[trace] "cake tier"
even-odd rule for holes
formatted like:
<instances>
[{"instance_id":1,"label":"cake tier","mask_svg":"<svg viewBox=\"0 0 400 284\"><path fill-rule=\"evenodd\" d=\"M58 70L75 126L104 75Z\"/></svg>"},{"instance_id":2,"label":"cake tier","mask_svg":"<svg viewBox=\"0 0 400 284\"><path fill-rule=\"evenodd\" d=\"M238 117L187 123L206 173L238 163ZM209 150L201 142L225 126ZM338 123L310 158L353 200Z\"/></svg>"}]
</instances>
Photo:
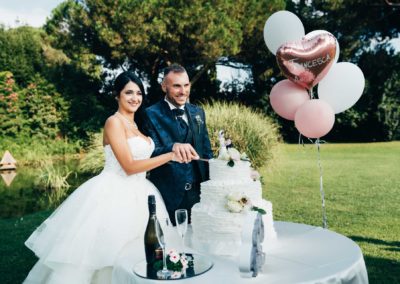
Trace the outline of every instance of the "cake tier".
<instances>
[{"instance_id":1,"label":"cake tier","mask_svg":"<svg viewBox=\"0 0 400 284\"><path fill-rule=\"evenodd\" d=\"M229 212L224 209L209 211L209 206L203 206L200 202L192 207L192 223L193 233L192 244L193 248L201 252L209 254L231 256L237 256L239 252L239 247L242 242L241 238L243 223L245 219L246 213L233 213ZM268 212L263 216L265 240L273 239L276 238L276 233L273 226L272 207L271 201L262 200L259 205Z\"/></svg>"},{"instance_id":2,"label":"cake tier","mask_svg":"<svg viewBox=\"0 0 400 284\"><path fill-rule=\"evenodd\" d=\"M227 202L227 198L228 194L236 194L236 193L245 195L253 202L258 202L262 197L262 187L260 181L254 181L250 179L238 180L237 178L230 180L211 180L201 183L201 204L204 206L213 207L208 210L212 210L215 208L224 208Z\"/></svg>"},{"instance_id":3,"label":"cake tier","mask_svg":"<svg viewBox=\"0 0 400 284\"><path fill-rule=\"evenodd\" d=\"M209 160L210 176L210 180L240 180L242 179L247 180L251 180L251 171L250 162L244 161L235 161L233 167L228 166L228 161L224 160L214 159Z\"/></svg>"}]
</instances>

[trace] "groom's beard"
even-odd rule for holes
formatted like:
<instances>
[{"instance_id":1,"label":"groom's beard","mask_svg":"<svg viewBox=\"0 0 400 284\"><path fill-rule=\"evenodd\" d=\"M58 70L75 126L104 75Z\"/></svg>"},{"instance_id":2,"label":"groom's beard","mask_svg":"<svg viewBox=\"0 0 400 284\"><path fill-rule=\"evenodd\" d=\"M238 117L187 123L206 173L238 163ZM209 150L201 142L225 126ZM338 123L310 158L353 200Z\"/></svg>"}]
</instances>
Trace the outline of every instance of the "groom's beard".
<instances>
[{"instance_id":1,"label":"groom's beard","mask_svg":"<svg viewBox=\"0 0 400 284\"><path fill-rule=\"evenodd\" d=\"M189 102L190 93L187 95L183 94L175 95L171 95L171 92L170 94L169 89L167 89L165 99L176 107L179 107L185 105L185 103L189 103L190 101ZM182 104L178 103L176 100L177 97L181 97L182 96L186 98L184 103Z\"/></svg>"}]
</instances>

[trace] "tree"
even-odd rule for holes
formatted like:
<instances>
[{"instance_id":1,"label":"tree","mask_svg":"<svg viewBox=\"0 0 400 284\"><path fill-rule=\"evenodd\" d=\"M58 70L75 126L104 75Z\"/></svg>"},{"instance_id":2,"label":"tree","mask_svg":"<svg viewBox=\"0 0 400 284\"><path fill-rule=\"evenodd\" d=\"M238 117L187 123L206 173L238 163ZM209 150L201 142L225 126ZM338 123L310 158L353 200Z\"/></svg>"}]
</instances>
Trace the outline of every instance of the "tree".
<instances>
[{"instance_id":1,"label":"tree","mask_svg":"<svg viewBox=\"0 0 400 284\"><path fill-rule=\"evenodd\" d=\"M45 64L44 56L42 52L42 38L46 34L38 29L26 26L25 26L14 29L5 30L3 27L0 27L0 70L7 70L13 73L13 77L18 83L26 86L29 79L34 77L36 73L43 71Z\"/></svg>"},{"instance_id":2,"label":"tree","mask_svg":"<svg viewBox=\"0 0 400 284\"><path fill-rule=\"evenodd\" d=\"M43 78L37 75L29 82L27 88L17 84L11 72L4 71L0 73L0 113L2 119L0 123L0 135L3 137L10 137L14 138L21 137L36 137L42 139L49 139L60 138L63 125L67 120L67 116L68 104L56 90L54 86Z\"/></svg>"},{"instance_id":3,"label":"tree","mask_svg":"<svg viewBox=\"0 0 400 284\"><path fill-rule=\"evenodd\" d=\"M72 138L85 138L88 131L97 131L103 124L107 113L101 102L99 92L102 80L102 67L95 55L82 52L70 52L66 53L62 50L54 48L51 44L51 39L44 30L27 26L8 30L0 27L0 70L6 70L11 72L16 84L22 88L27 88L30 83L43 87L51 84L53 89L50 93L61 93L65 101L72 107L68 108L68 124L65 120L62 127L62 135L68 134ZM40 102L45 103L39 96L49 94L43 90L36 93ZM14 133L21 133L16 128ZM31 117L30 120L41 119ZM32 115L39 115L34 111Z\"/></svg>"},{"instance_id":4,"label":"tree","mask_svg":"<svg viewBox=\"0 0 400 284\"><path fill-rule=\"evenodd\" d=\"M118 68L134 70L149 82L152 101L158 100L162 94L158 83L160 71L171 62L177 62L186 66L193 84L192 99L197 100L218 97L236 100L263 109L266 114L274 115L269 104L267 95L275 83L284 78L280 73L275 57L267 50L263 38L264 21L273 13L286 8L301 17L307 32L318 29L324 29L334 34L339 41L341 49L340 61L348 61L358 64L364 72L367 82L364 94L359 102L351 109L337 116L335 127L329 140L384 140L396 132L394 124L382 116L383 104L389 103L396 107L397 100L393 99L397 94L392 87L383 87L395 84L397 80L389 63L398 62L398 55L389 50L389 40L398 35L397 14L398 8L386 5L385 1L337 0L290 1L278 0L271 1L243 0L208 1L158 0L122 0L118 1L98 0L69 0L59 5L53 12L45 27L54 48L62 50L69 60L68 69L61 69L66 79L59 84L75 104L82 101L98 115L92 121L87 113L75 109L74 121L78 121L88 129L95 128L95 122L106 113L110 111L109 98L98 92L107 74L101 71ZM216 75L215 62L221 63L221 58L226 58L222 64L240 66L237 62L251 66L253 82L249 82L243 92L216 94L220 91ZM280 119L285 137L293 137L297 142L297 134L292 125ZM102 86L103 90L109 90L108 86ZM390 78L392 83L384 83Z\"/></svg>"},{"instance_id":5,"label":"tree","mask_svg":"<svg viewBox=\"0 0 400 284\"><path fill-rule=\"evenodd\" d=\"M187 68L192 78L193 86L201 76L208 75L207 71L214 68L217 60L222 56L230 56L240 53L244 40L250 43L254 32L259 31L269 13L278 6L282 6L282 1L241 1L182 1L163 0L141 1L137 0L125 1L83 0L81 1L67 1L54 10L51 18L46 25L46 30L54 39L54 44L65 51L71 57L75 52L94 54L101 57L105 66L111 68L122 66L127 63L129 67L141 73L148 78L152 91L158 92L158 77L161 69L172 62L179 62Z\"/></svg>"},{"instance_id":6,"label":"tree","mask_svg":"<svg viewBox=\"0 0 400 284\"><path fill-rule=\"evenodd\" d=\"M0 124L0 132L1 136L6 136L15 137L21 130L22 123L22 119L20 110L20 106L18 102L20 97L19 90L19 86L16 84L12 73L7 71L2 71L0 74L0 115L1 119Z\"/></svg>"}]
</instances>

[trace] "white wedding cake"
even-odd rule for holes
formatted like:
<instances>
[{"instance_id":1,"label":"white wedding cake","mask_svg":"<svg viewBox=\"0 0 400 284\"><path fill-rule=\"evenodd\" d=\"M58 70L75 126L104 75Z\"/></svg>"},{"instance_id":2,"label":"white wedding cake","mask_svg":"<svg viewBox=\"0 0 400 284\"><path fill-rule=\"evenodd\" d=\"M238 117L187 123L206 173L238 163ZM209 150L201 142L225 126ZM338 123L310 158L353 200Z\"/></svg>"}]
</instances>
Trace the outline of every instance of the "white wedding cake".
<instances>
[{"instance_id":1,"label":"white wedding cake","mask_svg":"<svg viewBox=\"0 0 400 284\"><path fill-rule=\"evenodd\" d=\"M238 255L241 242L241 236L244 222L246 215L246 210L251 210L252 206L263 209L266 213L263 217L264 227L264 242L276 238L276 233L273 225L272 206L271 202L262 199L262 187L260 181L252 176L252 170L250 162L237 159L233 161L234 165L228 165L228 161L223 157L226 150L222 150L218 159L209 160L210 180L201 183L201 201L193 206L191 216L193 233L192 242L193 248L201 252L210 254L230 256L234 256Z\"/></svg>"}]
</instances>

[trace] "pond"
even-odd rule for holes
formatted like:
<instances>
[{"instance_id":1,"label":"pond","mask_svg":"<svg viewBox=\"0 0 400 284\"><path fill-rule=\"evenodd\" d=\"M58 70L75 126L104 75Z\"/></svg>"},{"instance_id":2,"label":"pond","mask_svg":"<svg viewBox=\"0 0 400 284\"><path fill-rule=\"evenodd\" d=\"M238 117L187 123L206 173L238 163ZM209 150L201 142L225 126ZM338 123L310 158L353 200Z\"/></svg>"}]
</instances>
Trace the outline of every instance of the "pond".
<instances>
[{"instance_id":1,"label":"pond","mask_svg":"<svg viewBox=\"0 0 400 284\"><path fill-rule=\"evenodd\" d=\"M78 171L79 164L79 160L69 160L67 161L60 161L54 164L54 168L60 168L67 169L72 173L68 176L67 181L70 187L61 194L55 194L55 190L48 189L38 183L38 178L43 169L36 166L24 166L18 167L16 171L0 171L0 218L5 218L20 217L32 213L44 210L53 209L57 207L66 197L82 183L94 175L89 175Z\"/></svg>"}]
</instances>

